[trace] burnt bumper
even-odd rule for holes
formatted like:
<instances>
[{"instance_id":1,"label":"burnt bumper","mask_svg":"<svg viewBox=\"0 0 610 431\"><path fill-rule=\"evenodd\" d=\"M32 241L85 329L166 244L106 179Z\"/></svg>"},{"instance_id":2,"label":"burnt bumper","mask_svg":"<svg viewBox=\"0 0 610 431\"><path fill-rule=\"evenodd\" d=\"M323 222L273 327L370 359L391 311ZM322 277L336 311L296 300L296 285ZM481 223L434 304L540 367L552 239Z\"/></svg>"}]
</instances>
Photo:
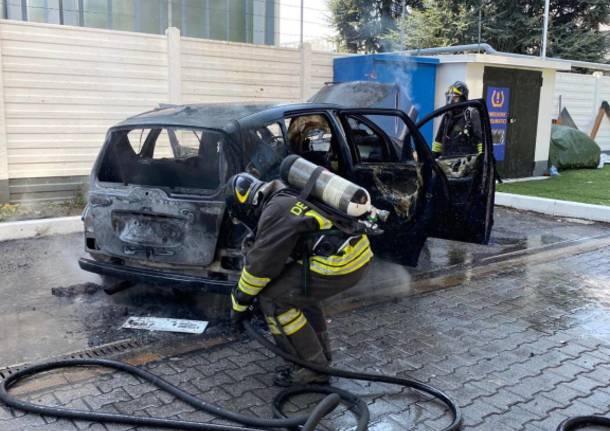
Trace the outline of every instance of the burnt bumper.
<instances>
[{"instance_id":1,"label":"burnt bumper","mask_svg":"<svg viewBox=\"0 0 610 431\"><path fill-rule=\"evenodd\" d=\"M178 285L197 288L204 292L225 294L229 294L237 282L221 280L215 280L197 276L158 271L121 265L93 260L85 258L79 258L79 264L80 268L86 271L99 274L118 278L118 279L158 285Z\"/></svg>"}]
</instances>

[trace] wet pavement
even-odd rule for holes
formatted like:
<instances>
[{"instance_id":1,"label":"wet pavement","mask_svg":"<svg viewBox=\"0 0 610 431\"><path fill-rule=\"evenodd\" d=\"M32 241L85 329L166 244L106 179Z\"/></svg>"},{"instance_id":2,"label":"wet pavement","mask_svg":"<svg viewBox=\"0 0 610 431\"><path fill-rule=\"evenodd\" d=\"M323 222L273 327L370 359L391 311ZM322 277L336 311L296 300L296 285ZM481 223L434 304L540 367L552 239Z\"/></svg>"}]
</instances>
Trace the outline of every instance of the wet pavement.
<instances>
[{"instance_id":1,"label":"wet pavement","mask_svg":"<svg viewBox=\"0 0 610 431\"><path fill-rule=\"evenodd\" d=\"M443 389L456 399L463 410L465 430L500 430L551 431L568 416L590 414L610 415L610 239L585 241L562 249L546 248L536 253L520 255L504 261L469 267L468 275L451 284L435 286L431 280L413 281L414 291L405 290L391 300L332 315L329 322L335 367L412 377ZM281 361L244 336L237 341L148 361L143 366L198 397L247 414L269 416L271 398L280 391L272 385L272 372ZM105 412L222 422L181 403L135 378L111 372L97 375L92 372L76 374L52 373L46 383L29 382L16 389L21 396L34 402ZM444 410L431 400L408 390L380 384L334 379L332 385L363 395L371 413L371 430L439 430L448 423ZM20 430L133 429L128 426L108 426L27 415L0 407L0 429ZM323 429L345 430L354 427L353 417L343 408L338 408L323 422ZM569 235L585 228L593 236L604 232L601 226L583 226L567 224L554 224L552 235L562 239L562 227ZM312 396L301 396L287 404L291 414L304 411L320 398ZM433 244L430 255L449 255L436 250ZM534 235L542 235L541 229L533 229ZM429 284L427 292L420 285Z\"/></svg>"},{"instance_id":2,"label":"wet pavement","mask_svg":"<svg viewBox=\"0 0 610 431\"><path fill-rule=\"evenodd\" d=\"M166 340L189 341L192 335L162 334L120 329L121 324L130 316L154 316L217 321L219 317L225 317L227 308L226 297L170 288L158 288L141 285L109 297L102 290L99 276L81 271L76 262L83 253L81 234L73 234L0 243L0 272L2 279L0 287L0 367L35 361L125 339L136 340L143 344ZM525 249L535 249L553 244L561 245L575 240L610 234L605 225L546 217L529 213L497 208L496 221L490 245L486 246L431 239L423 250L418 268L409 268L377 260L368 278L356 288L349 292L350 302L361 302L381 285L393 285L396 294L407 294L413 290L411 280L453 268L466 273L473 266L490 258Z\"/></svg>"}]
</instances>

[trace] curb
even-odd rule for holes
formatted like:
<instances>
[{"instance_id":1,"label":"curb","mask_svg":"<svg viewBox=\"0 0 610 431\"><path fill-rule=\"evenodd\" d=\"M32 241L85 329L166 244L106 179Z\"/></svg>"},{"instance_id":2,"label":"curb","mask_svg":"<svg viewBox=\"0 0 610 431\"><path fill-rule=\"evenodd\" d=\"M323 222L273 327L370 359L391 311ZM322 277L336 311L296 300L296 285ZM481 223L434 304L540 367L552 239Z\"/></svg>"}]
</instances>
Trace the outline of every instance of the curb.
<instances>
[{"instance_id":1,"label":"curb","mask_svg":"<svg viewBox=\"0 0 610 431\"><path fill-rule=\"evenodd\" d=\"M44 219L8 222L0 223L0 241L3 241L47 236L59 234L67 234L83 231L83 224L80 216L73 216L71 217L65 217Z\"/></svg>"},{"instance_id":2,"label":"curb","mask_svg":"<svg viewBox=\"0 0 610 431\"><path fill-rule=\"evenodd\" d=\"M509 207L517 209L531 211L558 217L564 217L589 220L601 222L610 223L610 207L606 206L551 199L521 195L500 192L496 192L495 197L495 204L499 206Z\"/></svg>"}]
</instances>

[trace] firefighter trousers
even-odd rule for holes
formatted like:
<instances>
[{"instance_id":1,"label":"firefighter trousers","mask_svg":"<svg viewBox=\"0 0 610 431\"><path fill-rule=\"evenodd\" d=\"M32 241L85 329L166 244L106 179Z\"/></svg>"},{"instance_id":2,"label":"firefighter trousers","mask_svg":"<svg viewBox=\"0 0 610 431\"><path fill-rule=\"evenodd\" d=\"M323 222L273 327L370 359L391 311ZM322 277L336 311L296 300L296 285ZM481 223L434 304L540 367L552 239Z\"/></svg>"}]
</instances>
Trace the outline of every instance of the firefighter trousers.
<instances>
[{"instance_id":1,"label":"firefighter trousers","mask_svg":"<svg viewBox=\"0 0 610 431\"><path fill-rule=\"evenodd\" d=\"M331 358L325 315L319 303L323 300L329 298L354 286L362 279L368 268L368 264L350 274L335 276L323 276L313 272L309 272L309 295L305 295L303 291L304 274L302 265L295 263L290 263L279 277L272 281L258 296L261 309L266 319L270 331L273 335L277 345L285 351L307 361L322 365L329 365Z\"/></svg>"}]
</instances>

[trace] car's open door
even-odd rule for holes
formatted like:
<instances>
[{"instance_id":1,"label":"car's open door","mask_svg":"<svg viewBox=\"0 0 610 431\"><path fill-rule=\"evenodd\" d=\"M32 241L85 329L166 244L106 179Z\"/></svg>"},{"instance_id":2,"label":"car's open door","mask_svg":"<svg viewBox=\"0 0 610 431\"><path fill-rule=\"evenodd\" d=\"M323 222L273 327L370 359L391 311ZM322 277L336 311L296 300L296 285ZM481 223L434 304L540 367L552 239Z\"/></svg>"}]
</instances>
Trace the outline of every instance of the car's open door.
<instances>
[{"instance_id":1,"label":"car's open door","mask_svg":"<svg viewBox=\"0 0 610 431\"><path fill-rule=\"evenodd\" d=\"M428 198L432 196L429 180L433 173L434 161L421 134L411 119L401 110L369 108L365 109L345 109L337 112L351 156L351 167L343 175L370 191L373 205L380 209L388 210L390 214L388 221L383 223L384 235L371 238L376 255L404 265L415 266L427 236Z\"/></svg>"},{"instance_id":2,"label":"car's open door","mask_svg":"<svg viewBox=\"0 0 610 431\"><path fill-rule=\"evenodd\" d=\"M432 217L428 229L428 236L467 242L486 244L489 240L493 221L493 213L495 186L495 167L489 115L483 98L443 107L426 116L416 125L420 129L434 120L436 132L434 136L456 135L455 130L449 130L442 119L445 114L453 117L464 116L463 125L470 130L460 135L459 150L447 151L448 144L443 143L443 153L436 159L435 172L443 186L435 188L435 192ZM439 135L437 130L444 127Z\"/></svg>"}]
</instances>

